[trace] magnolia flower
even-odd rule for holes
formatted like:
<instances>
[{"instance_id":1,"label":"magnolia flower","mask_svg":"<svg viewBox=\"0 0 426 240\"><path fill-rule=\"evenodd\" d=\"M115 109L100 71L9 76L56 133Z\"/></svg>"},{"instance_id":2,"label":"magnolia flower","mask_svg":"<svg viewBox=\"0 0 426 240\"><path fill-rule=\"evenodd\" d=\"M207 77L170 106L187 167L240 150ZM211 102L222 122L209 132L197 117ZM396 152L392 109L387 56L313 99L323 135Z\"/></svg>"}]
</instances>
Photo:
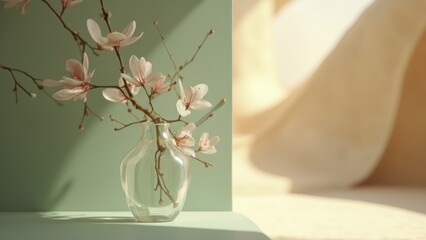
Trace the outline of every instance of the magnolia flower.
<instances>
[{"instance_id":1,"label":"magnolia flower","mask_svg":"<svg viewBox=\"0 0 426 240\"><path fill-rule=\"evenodd\" d=\"M82 2L84 0L61 0L61 1L63 8L69 8Z\"/></svg>"},{"instance_id":2,"label":"magnolia flower","mask_svg":"<svg viewBox=\"0 0 426 240\"><path fill-rule=\"evenodd\" d=\"M28 3L32 0L2 0L5 2L4 7L4 8L8 9L16 7L17 8L21 8L21 14L25 14L27 11L27 7Z\"/></svg>"},{"instance_id":3,"label":"magnolia flower","mask_svg":"<svg viewBox=\"0 0 426 240\"><path fill-rule=\"evenodd\" d=\"M152 93L157 93L159 94L168 92L170 89L171 82L166 83L165 82L165 78L166 78L163 74L159 73L155 73L148 78L147 85L151 87L152 91Z\"/></svg>"},{"instance_id":4,"label":"magnolia flower","mask_svg":"<svg viewBox=\"0 0 426 240\"><path fill-rule=\"evenodd\" d=\"M143 34L142 32L139 36L133 36L136 26L136 22L132 21L122 32L116 32L108 33L106 37L102 36L100 28L98 24L92 19L87 19L87 25L89 33L93 39L97 44L98 48L101 50L109 50L115 47L123 47L131 44L137 41Z\"/></svg>"},{"instance_id":5,"label":"magnolia flower","mask_svg":"<svg viewBox=\"0 0 426 240\"><path fill-rule=\"evenodd\" d=\"M43 81L42 85L47 87L62 86L65 88L57 92L52 96L58 100L76 100L83 99L83 102L87 100L86 96L88 91L90 90L90 81L94 73L94 71L88 74L89 65L89 61L86 53L84 53L83 64L81 64L78 60L72 59L68 59L66 62L66 69L71 75L71 77L64 77L60 80L56 81L48 79Z\"/></svg>"},{"instance_id":6,"label":"magnolia flower","mask_svg":"<svg viewBox=\"0 0 426 240\"><path fill-rule=\"evenodd\" d=\"M176 146L186 155L190 156L195 157L195 151L191 148L195 145L195 141L192 135L191 131L195 130L196 126L194 123L189 123L185 126L181 130L174 138Z\"/></svg>"},{"instance_id":7,"label":"magnolia flower","mask_svg":"<svg viewBox=\"0 0 426 240\"><path fill-rule=\"evenodd\" d=\"M152 88L152 93L164 93L168 91L170 87L171 83L165 83L165 76L160 73L151 74L152 68L152 64L144 58L142 56L139 60L135 55L132 55L129 61L129 65L133 78L126 74L121 74L122 78L123 78L128 82L138 87L148 86Z\"/></svg>"},{"instance_id":8,"label":"magnolia flower","mask_svg":"<svg viewBox=\"0 0 426 240\"><path fill-rule=\"evenodd\" d=\"M204 132L201 136L199 142L198 151L199 151L206 154L212 154L217 152L215 146L220 140L221 139L217 136L215 136L211 138L209 138L209 134L206 132Z\"/></svg>"},{"instance_id":9,"label":"magnolia flower","mask_svg":"<svg viewBox=\"0 0 426 240\"><path fill-rule=\"evenodd\" d=\"M119 81L119 85L121 89L122 90L115 88L107 88L102 91L104 98L109 101L114 102L118 102L127 103L129 98L127 91L125 87L124 82L122 78L120 78ZM128 82L127 84L128 88L132 94L132 95L136 95L138 93L139 89L140 88Z\"/></svg>"},{"instance_id":10,"label":"magnolia flower","mask_svg":"<svg viewBox=\"0 0 426 240\"><path fill-rule=\"evenodd\" d=\"M132 55L129 60L129 67L131 72L133 76L133 78L126 74L122 74L122 77L127 81L135 85L140 87L144 86L147 82L152 69L152 65L151 63L147 61L142 56L139 60L135 55Z\"/></svg>"},{"instance_id":11,"label":"magnolia flower","mask_svg":"<svg viewBox=\"0 0 426 240\"><path fill-rule=\"evenodd\" d=\"M211 103L207 101L202 99L206 94L208 90L208 86L205 84L199 84L195 86L194 87L190 86L189 87L184 89L180 80L179 81L180 94L180 98L177 102L176 107L177 105L177 110L181 116L185 117L191 113L188 109L190 108L192 109L199 110L206 109L212 107Z\"/></svg>"}]
</instances>

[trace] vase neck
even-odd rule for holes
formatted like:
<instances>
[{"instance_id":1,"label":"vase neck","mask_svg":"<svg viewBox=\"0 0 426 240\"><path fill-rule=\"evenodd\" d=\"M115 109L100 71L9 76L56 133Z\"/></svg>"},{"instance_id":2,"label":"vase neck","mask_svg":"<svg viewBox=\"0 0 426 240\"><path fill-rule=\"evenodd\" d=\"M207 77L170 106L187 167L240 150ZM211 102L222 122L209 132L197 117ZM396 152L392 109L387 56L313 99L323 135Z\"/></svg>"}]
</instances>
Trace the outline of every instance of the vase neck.
<instances>
[{"instance_id":1,"label":"vase neck","mask_svg":"<svg viewBox=\"0 0 426 240\"><path fill-rule=\"evenodd\" d=\"M150 123L144 123L144 127L145 131L143 132L148 132L151 137L155 139L158 138L162 141L166 141L165 142L173 140L169 130L169 123L162 123L158 124Z\"/></svg>"}]
</instances>

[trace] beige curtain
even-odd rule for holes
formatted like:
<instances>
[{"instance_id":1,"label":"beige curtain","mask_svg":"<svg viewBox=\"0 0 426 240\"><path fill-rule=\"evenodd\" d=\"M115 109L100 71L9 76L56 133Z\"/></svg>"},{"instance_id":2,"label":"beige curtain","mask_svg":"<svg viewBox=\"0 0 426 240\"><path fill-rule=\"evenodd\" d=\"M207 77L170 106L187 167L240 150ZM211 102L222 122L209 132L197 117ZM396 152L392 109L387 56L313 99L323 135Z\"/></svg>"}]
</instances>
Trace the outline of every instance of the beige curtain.
<instances>
[{"instance_id":1,"label":"beige curtain","mask_svg":"<svg viewBox=\"0 0 426 240\"><path fill-rule=\"evenodd\" d=\"M426 78L425 72L409 69L422 69L420 60L412 60L418 51L423 51L419 44L426 24L426 0L376 0L359 18L316 71L297 90L289 91L279 84L274 56L272 26L274 20L275 2L267 0L235 0L234 5L234 123L234 185L239 193L248 192L252 189L269 192L300 191L325 188L353 186L365 180L379 166L368 182L375 183L401 183L401 177L410 175L410 168L424 166L424 136L415 133L419 128L406 126L422 125L416 118L416 111L424 111L421 107L426 108L424 96L425 84L419 84L421 73ZM417 154L410 153L411 163L406 169L397 167L403 165L411 149L409 145L400 151L401 141L415 140ZM426 182L423 177L412 179L405 177L404 183ZM398 174L398 169L404 169L405 174ZM404 110L406 106L416 106L409 110ZM386 177L395 173L398 177ZM380 170L382 165L388 170ZM409 130L410 134L400 133ZM423 113L420 119L426 119ZM421 174L421 170L417 170L416 174ZM403 79L418 79L409 81Z\"/></svg>"}]
</instances>

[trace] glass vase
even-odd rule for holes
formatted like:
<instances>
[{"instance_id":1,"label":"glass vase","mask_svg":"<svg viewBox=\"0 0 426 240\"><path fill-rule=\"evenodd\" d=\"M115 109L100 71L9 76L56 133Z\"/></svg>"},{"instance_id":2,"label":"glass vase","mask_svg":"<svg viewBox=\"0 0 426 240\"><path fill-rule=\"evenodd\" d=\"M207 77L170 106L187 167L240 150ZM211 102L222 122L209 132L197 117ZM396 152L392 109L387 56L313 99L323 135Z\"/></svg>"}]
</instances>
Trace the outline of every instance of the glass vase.
<instances>
[{"instance_id":1,"label":"glass vase","mask_svg":"<svg viewBox=\"0 0 426 240\"><path fill-rule=\"evenodd\" d=\"M151 122L142 123L142 135L139 141L125 156L121 162L121 180L122 186L127 202L129 208L137 221L142 222L162 222L173 221L178 215L183 207L190 181L190 172L191 168L188 159L176 146L173 138L169 130L169 124L165 123L155 124Z\"/></svg>"}]
</instances>

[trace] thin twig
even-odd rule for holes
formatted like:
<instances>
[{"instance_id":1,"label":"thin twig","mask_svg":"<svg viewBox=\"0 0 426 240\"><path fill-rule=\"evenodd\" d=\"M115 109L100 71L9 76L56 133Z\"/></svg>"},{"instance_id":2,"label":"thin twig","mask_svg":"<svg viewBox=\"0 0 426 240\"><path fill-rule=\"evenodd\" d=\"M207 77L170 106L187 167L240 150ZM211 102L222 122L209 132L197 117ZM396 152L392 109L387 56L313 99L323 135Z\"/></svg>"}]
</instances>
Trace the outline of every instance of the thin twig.
<instances>
[{"instance_id":1,"label":"thin twig","mask_svg":"<svg viewBox=\"0 0 426 240\"><path fill-rule=\"evenodd\" d=\"M173 65L175 73L176 72L178 72L178 68L173 56L170 50L166 44L165 42L165 38L159 27L159 25L157 21L154 21L154 25L160 37L162 43L169 57L169 58ZM180 73L179 76L181 77Z\"/></svg>"},{"instance_id":2,"label":"thin twig","mask_svg":"<svg viewBox=\"0 0 426 240\"><path fill-rule=\"evenodd\" d=\"M88 112L99 119L101 121L105 120L103 119L105 118L101 116L97 113L93 111L90 107L86 105Z\"/></svg>"},{"instance_id":3,"label":"thin twig","mask_svg":"<svg viewBox=\"0 0 426 240\"><path fill-rule=\"evenodd\" d=\"M212 167L214 166L210 163L200 159L197 157L191 157L194 159L204 164L206 168L211 167Z\"/></svg>"},{"instance_id":4,"label":"thin twig","mask_svg":"<svg viewBox=\"0 0 426 240\"><path fill-rule=\"evenodd\" d=\"M18 103L18 88L19 88L23 91L29 96L33 98L37 97L35 93L31 93L22 86L17 80L13 72L13 70L8 70L12 77L14 81L14 87L12 91L16 94L15 95L16 103Z\"/></svg>"},{"instance_id":5,"label":"thin twig","mask_svg":"<svg viewBox=\"0 0 426 240\"><path fill-rule=\"evenodd\" d=\"M141 120L129 123L124 123L115 118L111 115L109 116L111 121L116 122L122 125L122 127L116 128L114 128L115 131L119 131L130 126L137 124L143 123L147 121L145 118L145 120Z\"/></svg>"},{"instance_id":6,"label":"thin twig","mask_svg":"<svg viewBox=\"0 0 426 240\"><path fill-rule=\"evenodd\" d=\"M25 71L24 71L20 69L10 67L3 65L0 64L0 68L10 71L13 71L21 73L25 75L32 80L35 85L36 85L38 89L44 89L42 88L44 87L37 83L37 81L41 81L44 79L38 78L37 78L31 75Z\"/></svg>"},{"instance_id":7,"label":"thin twig","mask_svg":"<svg viewBox=\"0 0 426 240\"><path fill-rule=\"evenodd\" d=\"M221 99L218 104L217 104L208 112L199 120L194 124L197 126L197 127L204 123L205 121L213 116L213 112L214 112L224 105L226 102L226 100L225 99Z\"/></svg>"},{"instance_id":8,"label":"thin twig","mask_svg":"<svg viewBox=\"0 0 426 240\"><path fill-rule=\"evenodd\" d=\"M178 70L173 74L171 78L172 82L176 82L175 81L174 79L179 75L182 70L195 60L196 57L207 40L209 36L213 34L215 32L212 30L210 30L206 35L197 49L194 53L192 57L183 64L184 65L179 66Z\"/></svg>"},{"instance_id":9,"label":"thin twig","mask_svg":"<svg viewBox=\"0 0 426 240\"><path fill-rule=\"evenodd\" d=\"M41 85L36 81L42 81L43 79L35 77L27 72L20 69L9 67L4 65L0 65L0 69L2 69L6 70L10 72L17 72L22 74L31 79L32 81L37 87L40 90L53 101L60 106L64 105L58 101L51 96L45 89L42 85ZM18 84L20 85L20 88L24 88L22 84ZM17 81L16 77L15 76L14 81ZM27 89L26 92L29 92ZM15 95L17 94L15 91ZM30 96L33 97L33 95ZM12 76L14 76L13 74Z\"/></svg>"},{"instance_id":10,"label":"thin twig","mask_svg":"<svg viewBox=\"0 0 426 240\"><path fill-rule=\"evenodd\" d=\"M78 128L81 130L84 130L84 122L85 118L91 114L92 114L98 118L99 118L100 121L103 121L104 119L103 117L96 113L88 106L87 102L84 102L84 106L83 111L82 118L81 120Z\"/></svg>"}]
</instances>

